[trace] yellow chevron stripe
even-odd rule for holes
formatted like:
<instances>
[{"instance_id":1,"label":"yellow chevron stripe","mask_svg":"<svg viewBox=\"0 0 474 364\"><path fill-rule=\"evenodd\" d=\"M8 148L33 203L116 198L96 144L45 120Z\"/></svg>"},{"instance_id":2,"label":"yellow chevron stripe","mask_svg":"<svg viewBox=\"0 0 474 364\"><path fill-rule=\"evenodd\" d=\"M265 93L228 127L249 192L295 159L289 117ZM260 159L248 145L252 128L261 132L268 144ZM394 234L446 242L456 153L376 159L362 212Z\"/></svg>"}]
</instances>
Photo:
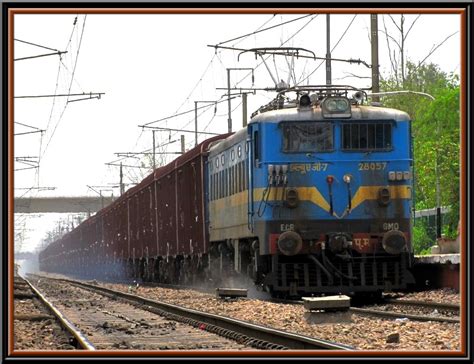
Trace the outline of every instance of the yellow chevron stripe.
<instances>
[{"instance_id":1,"label":"yellow chevron stripe","mask_svg":"<svg viewBox=\"0 0 474 364\"><path fill-rule=\"evenodd\" d=\"M351 201L351 208L354 209L360 204L367 200L374 200L378 199L379 189L387 186L361 186L357 191L353 197ZM390 193L390 199L407 199L411 198L411 190L410 186L404 185L398 186L388 186Z\"/></svg>"},{"instance_id":2,"label":"yellow chevron stripe","mask_svg":"<svg viewBox=\"0 0 474 364\"><path fill-rule=\"evenodd\" d=\"M230 207L234 207L247 204L248 198L248 190L227 197L216 200L210 202L211 211L218 211ZM299 200L312 202L314 204L329 212L330 208L329 204L316 187L298 187L297 190ZM354 209L366 200L373 200L378 199L379 189L387 186L360 186L351 200L351 207ZM399 186L388 186L391 199L407 199L411 198L411 190L410 186L404 185ZM273 201L282 200L283 187L272 187L267 201ZM265 188L258 188L254 190L254 201L259 202L262 198Z\"/></svg>"}]
</instances>

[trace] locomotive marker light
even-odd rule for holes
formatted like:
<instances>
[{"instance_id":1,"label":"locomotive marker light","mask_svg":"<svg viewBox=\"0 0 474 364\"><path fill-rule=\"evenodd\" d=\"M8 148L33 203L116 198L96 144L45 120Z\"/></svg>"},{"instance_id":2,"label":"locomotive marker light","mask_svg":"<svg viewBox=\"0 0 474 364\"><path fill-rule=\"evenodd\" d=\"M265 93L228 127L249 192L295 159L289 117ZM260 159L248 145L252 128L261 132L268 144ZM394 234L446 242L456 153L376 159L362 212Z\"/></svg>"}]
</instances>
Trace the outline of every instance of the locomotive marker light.
<instances>
[{"instance_id":1,"label":"locomotive marker light","mask_svg":"<svg viewBox=\"0 0 474 364\"><path fill-rule=\"evenodd\" d=\"M279 236L277 244L279 249L284 255L291 256L298 254L301 251L303 242L301 236L297 233L293 231L287 231Z\"/></svg>"},{"instance_id":2,"label":"locomotive marker light","mask_svg":"<svg viewBox=\"0 0 474 364\"><path fill-rule=\"evenodd\" d=\"M405 235L401 231L397 230L392 230L384 234L382 241L382 245L385 251L390 254L395 255L399 254L406 249L407 243Z\"/></svg>"},{"instance_id":3,"label":"locomotive marker light","mask_svg":"<svg viewBox=\"0 0 474 364\"><path fill-rule=\"evenodd\" d=\"M412 177L412 173L409 171L389 171L388 174L388 179L389 181L393 181L410 180Z\"/></svg>"},{"instance_id":4,"label":"locomotive marker light","mask_svg":"<svg viewBox=\"0 0 474 364\"><path fill-rule=\"evenodd\" d=\"M382 206L388 206L388 205L390 201L390 192L388 188L384 187L383 187L379 189L378 197L379 204Z\"/></svg>"},{"instance_id":5,"label":"locomotive marker light","mask_svg":"<svg viewBox=\"0 0 474 364\"><path fill-rule=\"evenodd\" d=\"M323 117L328 118L351 118L351 108L350 101L345 97L337 97L329 96L324 99L321 106L322 112Z\"/></svg>"}]
</instances>

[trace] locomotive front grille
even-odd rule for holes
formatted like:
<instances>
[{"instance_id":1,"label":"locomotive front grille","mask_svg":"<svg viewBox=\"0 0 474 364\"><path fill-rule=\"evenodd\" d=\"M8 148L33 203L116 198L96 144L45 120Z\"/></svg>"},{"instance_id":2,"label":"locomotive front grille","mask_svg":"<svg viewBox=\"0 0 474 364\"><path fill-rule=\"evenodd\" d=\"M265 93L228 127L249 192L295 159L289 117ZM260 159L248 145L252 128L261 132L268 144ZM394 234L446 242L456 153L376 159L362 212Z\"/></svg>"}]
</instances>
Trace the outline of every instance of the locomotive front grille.
<instances>
[{"instance_id":1,"label":"locomotive front grille","mask_svg":"<svg viewBox=\"0 0 474 364\"><path fill-rule=\"evenodd\" d=\"M374 259L369 259L365 257L357 257L349 262L343 262L333 263L336 268L344 275L348 277L354 277L354 279L349 279L332 272L332 282L325 272L316 264L308 262L303 263L281 262L277 264L277 268L274 289L278 291L288 291L292 287L296 286L297 291L302 292L332 292L336 293L364 291L371 290L384 290L388 291L392 289L405 288L406 263L405 259L390 257L381 257Z\"/></svg>"}]
</instances>

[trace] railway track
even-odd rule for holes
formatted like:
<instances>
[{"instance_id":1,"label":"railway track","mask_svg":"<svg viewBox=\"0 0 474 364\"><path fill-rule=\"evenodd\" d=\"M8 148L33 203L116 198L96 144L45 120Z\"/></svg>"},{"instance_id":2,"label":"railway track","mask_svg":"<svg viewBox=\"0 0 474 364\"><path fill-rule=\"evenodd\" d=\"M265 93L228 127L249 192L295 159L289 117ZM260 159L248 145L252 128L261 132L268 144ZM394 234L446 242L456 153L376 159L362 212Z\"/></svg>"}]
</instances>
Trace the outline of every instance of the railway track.
<instances>
[{"instance_id":1,"label":"railway track","mask_svg":"<svg viewBox=\"0 0 474 364\"><path fill-rule=\"evenodd\" d=\"M460 323L459 314L460 306L455 304L439 302L409 300L397 299L384 299L382 303L369 306L367 307L376 307L374 308L367 308L351 307L351 311L360 314L365 314L398 319L407 319L419 321L430 321L454 323Z\"/></svg>"},{"instance_id":2,"label":"railway track","mask_svg":"<svg viewBox=\"0 0 474 364\"><path fill-rule=\"evenodd\" d=\"M65 279L36 277L40 287L46 291L49 296L54 297L54 301L85 334L96 349L186 350L252 350L259 349L274 350L297 349L330 350L351 350L351 347L327 341L290 333L229 318L223 317L148 299L132 294L112 290L92 284Z\"/></svg>"},{"instance_id":3,"label":"railway track","mask_svg":"<svg viewBox=\"0 0 474 364\"><path fill-rule=\"evenodd\" d=\"M400 299L384 299L385 302L399 305L414 306L444 310L456 311L460 311L460 305L458 304L447 303L443 303L427 301L412 300Z\"/></svg>"},{"instance_id":4,"label":"railway track","mask_svg":"<svg viewBox=\"0 0 474 364\"><path fill-rule=\"evenodd\" d=\"M369 315L373 316L397 319L408 319L416 321L430 321L454 323L459 323L459 312L460 306L455 304L438 302L431 302L411 300L393 299L384 299L382 303L367 305L360 307L350 307L349 310L354 313L362 315ZM304 303L302 300L271 299L272 302L279 303L300 305ZM410 307L414 307L418 308L417 313L412 313Z\"/></svg>"},{"instance_id":5,"label":"railway track","mask_svg":"<svg viewBox=\"0 0 474 364\"><path fill-rule=\"evenodd\" d=\"M17 275L14 278L14 349L17 350L72 350L82 348L83 342L73 326L63 318L59 311L47 301L29 281Z\"/></svg>"}]
</instances>

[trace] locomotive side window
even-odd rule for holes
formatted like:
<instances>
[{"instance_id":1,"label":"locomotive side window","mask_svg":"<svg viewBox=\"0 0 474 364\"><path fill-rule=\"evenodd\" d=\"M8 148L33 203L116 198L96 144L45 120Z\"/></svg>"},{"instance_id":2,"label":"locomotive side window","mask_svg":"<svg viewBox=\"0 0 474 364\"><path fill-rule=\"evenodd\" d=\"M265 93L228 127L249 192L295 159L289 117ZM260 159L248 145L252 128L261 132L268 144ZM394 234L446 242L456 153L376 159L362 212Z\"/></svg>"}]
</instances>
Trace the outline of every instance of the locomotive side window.
<instances>
[{"instance_id":1,"label":"locomotive side window","mask_svg":"<svg viewBox=\"0 0 474 364\"><path fill-rule=\"evenodd\" d=\"M230 195L233 195L234 193L234 180L235 182L234 175L234 166L231 166L230 169Z\"/></svg>"},{"instance_id":2,"label":"locomotive side window","mask_svg":"<svg viewBox=\"0 0 474 364\"><path fill-rule=\"evenodd\" d=\"M240 181L241 177L241 163L239 162L236 166L236 193L241 192L241 185Z\"/></svg>"},{"instance_id":3,"label":"locomotive side window","mask_svg":"<svg viewBox=\"0 0 474 364\"><path fill-rule=\"evenodd\" d=\"M316 152L333 151L333 127L331 123L311 122L293 122L291 123L284 123L282 127L283 133L283 152Z\"/></svg>"},{"instance_id":4,"label":"locomotive side window","mask_svg":"<svg viewBox=\"0 0 474 364\"><path fill-rule=\"evenodd\" d=\"M345 123L342 126L342 150L388 150L392 148L392 123Z\"/></svg>"},{"instance_id":5,"label":"locomotive side window","mask_svg":"<svg viewBox=\"0 0 474 364\"><path fill-rule=\"evenodd\" d=\"M222 175L223 171L220 171L218 175L218 198L222 198L223 197L222 194Z\"/></svg>"},{"instance_id":6,"label":"locomotive side window","mask_svg":"<svg viewBox=\"0 0 474 364\"><path fill-rule=\"evenodd\" d=\"M259 137L259 133L258 131L254 131L254 161L256 162L256 166L257 165L260 158L260 154Z\"/></svg>"},{"instance_id":7,"label":"locomotive side window","mask_svg":"<svg viewBox=\"0 0 474 364\"><path fill-rule=\"evenodd\" d=\"M213 174L212 183L212 199L215 200L216 198L217 185L216 180L217 174Z\"/></svg>"}]
</instances>

